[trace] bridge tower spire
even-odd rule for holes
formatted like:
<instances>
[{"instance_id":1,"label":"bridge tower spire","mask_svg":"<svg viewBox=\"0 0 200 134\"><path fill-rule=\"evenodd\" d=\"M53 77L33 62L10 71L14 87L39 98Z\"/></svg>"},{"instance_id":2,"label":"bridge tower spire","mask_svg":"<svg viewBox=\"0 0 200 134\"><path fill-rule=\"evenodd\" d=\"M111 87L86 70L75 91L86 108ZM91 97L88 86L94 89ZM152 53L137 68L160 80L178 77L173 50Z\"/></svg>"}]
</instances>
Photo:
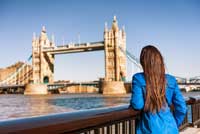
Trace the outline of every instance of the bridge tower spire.
<instances>
[{"instance_id":1,"label":"bridge tower spire","mask_svg":"<svg viewBox=\"0 0 200 134\"><path fill-rule=\"evenodd\" d=\"M43 50L46 48L52 47L54 44L53 40L51 43L49 40L46 31L46 29L43 25L41 33L39 38L35 38L35 39L32 43L32 56L33 74L33 83L53 83L54 63L54 56L47 53L43 53Z\"/></svg>"},{"instance_id":2,"label":"bridge tower spire","mask_svg":"<svg viewBox=\"0 0 200 134\"><path fill-rule=\"evenodd\" d=\"M120 81L126 77L126 55L125 55L120 51L120 47L125 50L126 50L126 34L124 28L123 29L119 29L117 18L118 17L114 16L112 26L112 27L109 31L106 27L104 33L105 55L105 80L108 81Z\"/></svg>"}]
</instances>

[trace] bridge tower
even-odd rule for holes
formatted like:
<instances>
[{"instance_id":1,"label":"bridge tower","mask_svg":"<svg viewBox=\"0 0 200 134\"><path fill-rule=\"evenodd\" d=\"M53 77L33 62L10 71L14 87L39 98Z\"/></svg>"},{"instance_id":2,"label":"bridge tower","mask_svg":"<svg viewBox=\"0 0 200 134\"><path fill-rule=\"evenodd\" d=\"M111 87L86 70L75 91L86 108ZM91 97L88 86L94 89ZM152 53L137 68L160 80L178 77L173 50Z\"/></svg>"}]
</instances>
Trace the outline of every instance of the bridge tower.
<instances>
[{"instance_id":1,"label":"bridge tower","mask_svg":"<svg viewBox=\"0 0 200 134\"><path fill-rule=\"evenodd\" d=\"M104 36L105 54L105 80L108 81L120 81L125 79L127 74L126 71L126 55L121 52L120 48L126 51L126 37L125 28L121 29L119 29L117 19L115 15L113 20L112 26L113 27L109 30L106 23L105 26Z\"/></svg>"},{"instance_id":2,"label":"bridge tower","mask_svg":"<svg viewBox=\"0 0 200 134\"><path fill-rule=\"evenodd\" d=\"M119 29L117 19L115 15L114 17L111 30L110 28L109 30L106 23L105 26L104 35L104 39L105 63L105 79L102 83L101 90L103 93L104 94L121 94L126 93L125 87L124 86L124 82L127 74L126 71L126 53L125 55L122 51L126 52L126 37L125 28L121 29Z\"/></svg>"},{"instance_id":3,"label":"bridge tower","mask_svg":"<svg viewBox=\"0 0 200 134\"><path fill-rule=\"evenodd\" d=\"M38 39L34 34L32 42L32 57L33 75L33 83L53 83L54 81L53 77L54 71L54 55L51 55L47 53L44 53L43 50L45 48L50 48L55 46L54 40L52 38L52 41L49 41L46 31L45 27L43 25L42 29L41 34Z\"/></svg>"}]
</instances>

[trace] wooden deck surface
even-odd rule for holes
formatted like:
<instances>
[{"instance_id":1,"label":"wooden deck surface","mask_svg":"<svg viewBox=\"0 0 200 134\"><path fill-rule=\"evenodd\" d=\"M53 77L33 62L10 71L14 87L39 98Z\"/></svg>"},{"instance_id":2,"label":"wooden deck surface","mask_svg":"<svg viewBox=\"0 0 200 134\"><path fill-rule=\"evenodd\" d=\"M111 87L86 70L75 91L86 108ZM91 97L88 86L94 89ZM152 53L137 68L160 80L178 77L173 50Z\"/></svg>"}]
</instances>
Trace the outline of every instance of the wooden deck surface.
<instances>
[{"instance_id":1,"label":"wooden deck surface","mask_svg":"<svg viewBox=\"0 0 200 134\"><path fill-rule=\"evenodd\" d=\"M200 134L200 128L197 128L189 127L184 130L185 131L180 132L180 134Z\"/></svg>"}]
</instances>

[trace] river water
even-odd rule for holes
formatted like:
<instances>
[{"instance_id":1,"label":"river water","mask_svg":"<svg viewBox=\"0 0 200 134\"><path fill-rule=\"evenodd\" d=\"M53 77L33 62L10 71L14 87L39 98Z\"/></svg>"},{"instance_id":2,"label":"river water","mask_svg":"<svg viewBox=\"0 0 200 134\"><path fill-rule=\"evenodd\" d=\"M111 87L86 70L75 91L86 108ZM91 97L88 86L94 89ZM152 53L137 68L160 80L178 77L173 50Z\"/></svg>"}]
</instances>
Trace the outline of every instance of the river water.
<instances>
[{"instance_id":1,"label":"river water","mask_svg":"<svg viewBox=\"0 0 200 134\"><path fill-rule=\"evenodd\" d=\"M129 104L131 94L123 95L117 95L107 96L100 94L61 94L47 95L43 96L43 95L32 96L18 95L20 94L14 95L9 94L11 95L0 95L0 120L15 119L15 118L28 117L51 114L56 113L68 112L72 111L89 109L105 107L110 107L118 105ZM196 96L200 95L200 92L192 92L188 93L184 93L182 94L186 97L185 98L192 96Z\"/></svg>"}]
</instances>

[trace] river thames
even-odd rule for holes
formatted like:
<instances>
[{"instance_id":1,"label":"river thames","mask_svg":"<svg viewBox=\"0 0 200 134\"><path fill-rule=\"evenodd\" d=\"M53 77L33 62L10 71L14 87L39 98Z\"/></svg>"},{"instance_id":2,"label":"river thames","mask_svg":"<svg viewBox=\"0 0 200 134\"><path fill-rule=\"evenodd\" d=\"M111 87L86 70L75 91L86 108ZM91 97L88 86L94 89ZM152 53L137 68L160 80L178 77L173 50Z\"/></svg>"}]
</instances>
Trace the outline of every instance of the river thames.
<instances>
[{"instance_id":1,"label":"river thames","mask_svg":"<svg viewBox=\"0 0 200 134\"><path fill-rule=\"evenodd\" d=\"M109 107L126 104L129 104L131 94L121 95L117 95L107 96L100 94L59 94L49 95L41 96L43 95L32 96L28 96L16 94L14 95L8 94L6 95L0 95L0 120L5 120L19 118L38 116L42 115L46 115L56 113L71 112L79 110L94 109L96 108ZM186 99L191 96L199 96L200 92L191 92L187 93L183 93Z\"/></svg>"}]
</instances>

